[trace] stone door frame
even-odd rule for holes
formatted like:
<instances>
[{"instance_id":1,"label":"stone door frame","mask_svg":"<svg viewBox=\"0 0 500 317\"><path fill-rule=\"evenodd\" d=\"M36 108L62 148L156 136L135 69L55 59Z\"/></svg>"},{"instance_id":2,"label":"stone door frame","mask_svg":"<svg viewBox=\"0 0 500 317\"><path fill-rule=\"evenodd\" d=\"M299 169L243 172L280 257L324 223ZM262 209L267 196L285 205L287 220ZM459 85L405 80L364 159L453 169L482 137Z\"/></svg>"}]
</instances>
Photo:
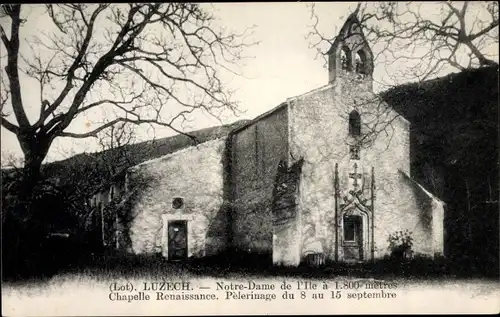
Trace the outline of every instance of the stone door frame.
<instances>
[{"instance_id":1,"label":"stone door frame","mask_svg":"<svg viewBox=\"0 0 500 317\"><path fill-rule=\"evenodd\" d=\"M373 219L371 210L359 202L356 197L352 202L342 207L340 211L336 222L338 230L338 238L336 242L337 246L338 258L339 261L345 261L343 249L346 244L344 240L344 216L349 215L356 216L360 216L362 220L362 258L360 261L366 262L372 259L372 253L371 251L373 243L372 235L373 225Z\"/></svg>"},{"instance_id":2,"label":"stone door frame","mask_svg":"<svg viewBox=\"0 0 500 317\"><path fill-rule=\"evenodd\" d=\"M191 234L190 230L189 222L193 219L191 215L182 214L179 212L174 213L168 213L162 214L161 219L162 222L160 230L161 230L161 240L156 242L157 246L161 248L161 252L162 256L168 260L168 223L171 221L186 221L186 237L187 241L186 250L187 258L189 258L191 250L189 243Z\"/></svg>"}]
</instances>

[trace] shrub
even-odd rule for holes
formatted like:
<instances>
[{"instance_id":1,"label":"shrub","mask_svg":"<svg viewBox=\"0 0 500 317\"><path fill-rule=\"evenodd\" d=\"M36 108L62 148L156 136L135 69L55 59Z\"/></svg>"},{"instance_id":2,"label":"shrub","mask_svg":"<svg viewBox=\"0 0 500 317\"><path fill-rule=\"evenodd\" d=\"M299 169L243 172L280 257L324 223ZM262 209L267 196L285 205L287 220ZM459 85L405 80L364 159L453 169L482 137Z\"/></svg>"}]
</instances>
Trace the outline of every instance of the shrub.
<instances>
[{"instance_id":1,"label":"shrub","mask_svg":"<svg viewBox=\"0 0 500 317\"><path fill-rule=\"evenodd\" d=\"M391 253L391 256L399 259L403 259L411 257L413 242L412 232L407 229L404 231L400 230L393 233L389 235L388 240L389 244L388 249Z\"/></svg>"}]
</instances>

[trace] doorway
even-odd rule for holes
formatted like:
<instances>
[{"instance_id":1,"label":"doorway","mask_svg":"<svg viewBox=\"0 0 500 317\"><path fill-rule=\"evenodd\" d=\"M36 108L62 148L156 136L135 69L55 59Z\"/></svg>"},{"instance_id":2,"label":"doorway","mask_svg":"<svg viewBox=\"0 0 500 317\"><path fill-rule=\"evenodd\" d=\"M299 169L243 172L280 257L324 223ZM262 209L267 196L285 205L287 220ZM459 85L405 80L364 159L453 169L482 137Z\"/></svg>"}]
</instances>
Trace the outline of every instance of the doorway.
<instances>
[{"instance_id":1,"label":"doorway","mask_svg":"<svg viewBox=\"0 0 500 317\"><path fill-rule=\"evenodd\" d=\"M361 216L357 215L345 215L343 218L343 248L344 260L349 261L363 261L363 220Z\"/></svg>"},{"instance_id":2,"label":"doorway","mask_svg":"<svg viewBox=\"0 0 500 317\"><path fill-rule=\"evenodd\" d=\"M174 221L168 221L168 260L181 260L187 258L188 252L187 220L176 220Z\"/></svg>"}]
</instances>

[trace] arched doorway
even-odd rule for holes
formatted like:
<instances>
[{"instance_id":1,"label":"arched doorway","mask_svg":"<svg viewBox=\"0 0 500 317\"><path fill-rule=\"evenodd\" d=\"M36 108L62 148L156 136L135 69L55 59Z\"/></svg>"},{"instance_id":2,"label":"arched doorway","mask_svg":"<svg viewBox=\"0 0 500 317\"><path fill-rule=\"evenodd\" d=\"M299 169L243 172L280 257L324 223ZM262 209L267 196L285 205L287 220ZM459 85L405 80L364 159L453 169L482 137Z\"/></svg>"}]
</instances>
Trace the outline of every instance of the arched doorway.
<instances>
[{"instance_id":1,"label":"arched doorway","mask_svg":"<svg viewBox=\"0 0 500 317\"><path fill-rule=\"evenodd\" d=\"M365 261L370 259L371 241L371 220L370 211L357 204L352 204L341 211L338 224L339 230L339 257L342 261L351 262Z\"/></svg>"}]
</instances>

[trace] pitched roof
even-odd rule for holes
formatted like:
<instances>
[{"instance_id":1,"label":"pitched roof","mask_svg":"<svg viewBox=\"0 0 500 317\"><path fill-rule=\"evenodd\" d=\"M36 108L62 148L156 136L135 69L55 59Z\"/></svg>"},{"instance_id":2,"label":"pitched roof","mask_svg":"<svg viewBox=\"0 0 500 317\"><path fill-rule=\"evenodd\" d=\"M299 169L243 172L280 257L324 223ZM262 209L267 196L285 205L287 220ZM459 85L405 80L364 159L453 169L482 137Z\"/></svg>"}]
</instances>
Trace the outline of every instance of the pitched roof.
<instances>
[{"instance_id":1,"label":"pitched roof","mask_svg":"<svg viewBox=\"0 0 500 317\"><path fill-rule=\"evenodd\" d=\"M369 51L370 55L373 55L371 48L363 32L362 25L357 16L357 10L349 15L336 37L334 41L331 46L327 52L327 54L330 54L334 48L338 46L339 41L343 41L349 37L355 35L359 35L365 43L367 43L366 47ZM359 30L359 33L352 33L353 29L353 26L357 26Z\"/></svg>"},{"instance_id":2,"label":"pitched roof","mask_svg":"<svg viewBox=\"0 0 500 317\"><path fill-rule=\"evenodd\" d=\"M187 132L191 136L195 137L197 142L185 135L176 135L159 139L126 145L119 150L126 151L128 156L130 154L129 162L116 162L115 169L119 172L114 175L110 175L106 170L105 162L101 162L104 156L110 154L119 149L113 149L95 153L81 153L66 159L45 164L42 167L42 173L47 178L59 178L62 184L72 182L81 175L77 176L73 175L75 168L81 173L85 174L85 171L102 172L102 178L98 181L102 184L118 175L125 169L131 166L139 164L145 161L166 155L194 145L226 136L234 129L248 122L248 120L241 120L230 124L218 126ZM7 169L2 169L2 175L9 172Z\"/></svg>"},{"instance_id":3,"label":"pitched roof","mask_svg":"<svg viewBox=\"0 0 500 317\"><path fill-rule=\"evenodd\" d=\"M438 202L444 205L445 205L445 202L441 200L441 199L434 195L429 191L427 190L420 184L409 175L403 171L399 169L398 170L398 171L409 183L412 187L416 188L424 194L429 198Z\"/></svg>"}]
</instances>

